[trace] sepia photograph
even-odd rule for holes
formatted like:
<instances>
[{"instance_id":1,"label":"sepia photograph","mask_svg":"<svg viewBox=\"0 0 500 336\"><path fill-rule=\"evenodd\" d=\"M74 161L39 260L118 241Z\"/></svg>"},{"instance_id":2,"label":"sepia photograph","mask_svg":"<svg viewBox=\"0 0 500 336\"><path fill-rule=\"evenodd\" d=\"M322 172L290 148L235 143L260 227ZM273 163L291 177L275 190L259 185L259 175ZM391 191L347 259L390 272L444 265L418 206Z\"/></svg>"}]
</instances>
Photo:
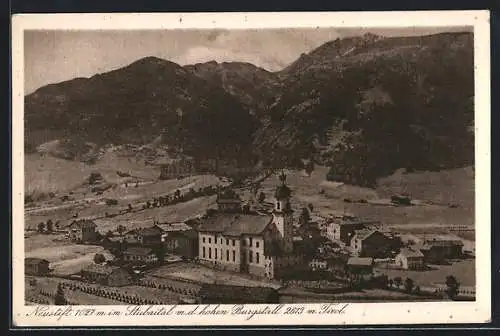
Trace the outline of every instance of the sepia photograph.
<instances>
[{"instance_id":1,"label":"sepia photograph","mask_svg":"<svg viewBox=\"0 0 500 336\"><path fill-rule=\"evenodd\" d=\"M211 319L224 315L275 318L306 314L332 314L342 319L346 311L369 303L372 311L388 303L396 313L402 304L413 304L414 311L433 304L461 305L478 303L477 291L483 286L483 297L489 297L489 278L478 279L478 269L489 266L489 189L477 190L478 179L489 178L489 161L489 147L478 147L478 131L489 132L489 124L478 125L477 34L473 19L448 25L396 26L354 22L354 25L287 26L195 27L195 18L168 16L178 27L71 27L51 28L46 18L47 27L22 27L18 42L19 84L13 114L21 113L17 123L21 135L12 154L21 153L13 182L22 198L14 224L24 237L14 234L16 288L22 310L31 311L32 323L55 312L47 307L58 306L74 313L79 306L122 306L125 316L167 316L174 307L192 307L181 312ZM480 203L484 205L481 227L477 223ZM489 115L489 100L481 112ZM452 308L444 314L453 322ZM476 242L484 248L476 254ZM481 49L489 55L489 44Z\"/></svg>"}]
</instances>

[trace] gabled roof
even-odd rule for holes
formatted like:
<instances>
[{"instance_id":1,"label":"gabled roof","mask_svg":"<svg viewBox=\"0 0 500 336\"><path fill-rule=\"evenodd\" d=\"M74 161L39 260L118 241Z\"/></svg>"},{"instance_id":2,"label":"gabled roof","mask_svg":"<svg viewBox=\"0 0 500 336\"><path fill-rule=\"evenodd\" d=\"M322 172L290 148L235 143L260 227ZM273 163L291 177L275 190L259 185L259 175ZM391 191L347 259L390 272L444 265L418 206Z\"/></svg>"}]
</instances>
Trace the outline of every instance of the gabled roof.
<instances>
[{"instance_id":1,"label":"gabled roof","mask_svg":"<svg viewBox=\"0 0 500 336\"><path fill-rule=\"evenodd\" d=\"M364 240L369 237L374 233L376 232L375 230L363 229L364 230L359 230L355 231L355 233L354 237L360 240Z\"/></svg>"},{"instance_id":2,"label":"gabled roof","mask_svg":"<svg viewBox=\"0 0 500 336\"><path fill-rule=\"evenodd\" d=\"M349 258L347 263L348 265L357 266L372 266L373 264L373 258L372 258L352 257L350 258Z\"/></svg>"},{"instance_id":3,"label":"gabled roof","mask_svg":"<svg viewBox=\"0 0 500 336\"><path fill-rule=\"evenodd\" d=\"M191 226L190 226L185 223L182 222L178 223L168 223L158 224L157 226L162 230L165 232L185 231L188 231L192 229Z\"/></svg>"},{"instance_id":4,"label":"gabled roof","mask_svg":"<svg viewBox=\"0 0 500 336\"><path fill-rule=\"evenodd\" d=\"M242 213L235 214L225 213L221 213L219 212L205 218L198 230L201 232L212 232L230 236L238 236L246 234L251 235L256 235L261 234L272 220L272 217L267 215L261 215Z\"/></svg>"},{"instance_id":5,"label":"gabled roof","mask_svg":"<svg viewBox=\"0 0 500 336\"><path fill-rule=\"evenodd\" d=\"M421 251L417 249L407 248L402 248L399 254L408 258L415 258L422 257L424 256L422 252Z\"/></svg>"},{"instance_id":6,"label":"gabled roof","mask_svg":"<svg viewBox=\"0 0 500 336\"><path fill-rule=\"evenodd\" d=\"M130 247L123 252L125 254L134 255L147 256L153 254L152 250L151 248L143 247Z\"/></svg>"},{"instance_id":7,"label":"gabled roof","mask_svg":"<svg viewBox=\"0 0 500 336\"><path fill-rule=\"evenodd\" d=\"M380 221L367 219L358 218L353 216L346 215L338 218L336 218L330 223L345 226L354 226L373 225L380 224Z\"/></svg>"}]
</instances>

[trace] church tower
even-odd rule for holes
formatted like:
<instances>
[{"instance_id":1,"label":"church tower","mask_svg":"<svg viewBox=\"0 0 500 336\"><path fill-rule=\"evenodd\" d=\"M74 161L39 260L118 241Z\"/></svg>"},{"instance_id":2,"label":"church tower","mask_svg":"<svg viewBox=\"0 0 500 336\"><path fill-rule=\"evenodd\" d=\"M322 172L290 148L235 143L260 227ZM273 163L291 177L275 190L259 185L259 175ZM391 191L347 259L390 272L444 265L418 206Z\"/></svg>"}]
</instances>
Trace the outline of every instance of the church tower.
<instances>
[{"instance_id":1,"label":"church tower","mask_svg":"<svg viewBox=\"0 0 500 336\"><path fill-rule=\"evenodd\" d=\"M286 253L292 252L293 248L293 220L292 216L293 212L290 205L291 189L286 184L286 176L283 171L279 177L280 183L277 187L275 193L275 201L273 213L273 221L280 233L283 243L283 248Z\"/></svg>"}]
</instances>

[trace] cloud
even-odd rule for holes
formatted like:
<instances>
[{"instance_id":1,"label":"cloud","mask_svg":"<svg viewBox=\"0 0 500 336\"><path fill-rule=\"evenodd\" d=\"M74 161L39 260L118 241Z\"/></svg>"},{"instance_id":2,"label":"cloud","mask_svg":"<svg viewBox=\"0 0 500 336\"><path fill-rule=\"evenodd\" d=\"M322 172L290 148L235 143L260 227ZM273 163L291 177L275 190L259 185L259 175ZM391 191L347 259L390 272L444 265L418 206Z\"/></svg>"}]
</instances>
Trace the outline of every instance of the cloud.
<instances>
[{"instance_id":1,"label":"cloud","mask_svg":"<svg viewBox=\"0 0 500 336\"><path fill-rule=\"evenodd\" d=\"M270 71L279 71L299 57L301 53L308 52L322 44L330 40L337 38L341 35L334 29L309 29L307 30L268 30L264 32L259 30L241 31L222 31L214 38L207 39L199 45L190 47L182 54L176 57L175 61L181 64L189 64L205 62L212 60L219 62L227 62L231 61L248 62L264 68Z\"/></svg>"}]
</instances>

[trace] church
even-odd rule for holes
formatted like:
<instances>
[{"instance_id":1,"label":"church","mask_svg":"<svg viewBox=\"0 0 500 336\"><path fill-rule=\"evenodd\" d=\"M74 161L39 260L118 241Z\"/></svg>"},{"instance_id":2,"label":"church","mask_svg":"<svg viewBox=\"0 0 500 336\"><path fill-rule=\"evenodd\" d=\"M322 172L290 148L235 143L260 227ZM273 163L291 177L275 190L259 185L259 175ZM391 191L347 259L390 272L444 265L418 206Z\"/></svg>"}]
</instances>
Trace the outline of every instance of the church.
<instances>
[{"instance_id":1,"label":"church","mask_svg":"<svg viewBox=\"0 0 500 336\"><path fill-rule=\"evenodd\" d=\"M217 202L218 210L212 213L207 214L199 228L199 258L202 263L214 265L221 269L236 271L270 279L280 278L287 269L301 263L303 258L294 250L293 231L293 212L290 204L291 190L286 184L286 176L283 172L280 176L281 183L277 186L274 196L274 208L271 214L260 214L250 211L243 211L240 197L231 189L218 195Z\"/></svg>"}]
</instances>

